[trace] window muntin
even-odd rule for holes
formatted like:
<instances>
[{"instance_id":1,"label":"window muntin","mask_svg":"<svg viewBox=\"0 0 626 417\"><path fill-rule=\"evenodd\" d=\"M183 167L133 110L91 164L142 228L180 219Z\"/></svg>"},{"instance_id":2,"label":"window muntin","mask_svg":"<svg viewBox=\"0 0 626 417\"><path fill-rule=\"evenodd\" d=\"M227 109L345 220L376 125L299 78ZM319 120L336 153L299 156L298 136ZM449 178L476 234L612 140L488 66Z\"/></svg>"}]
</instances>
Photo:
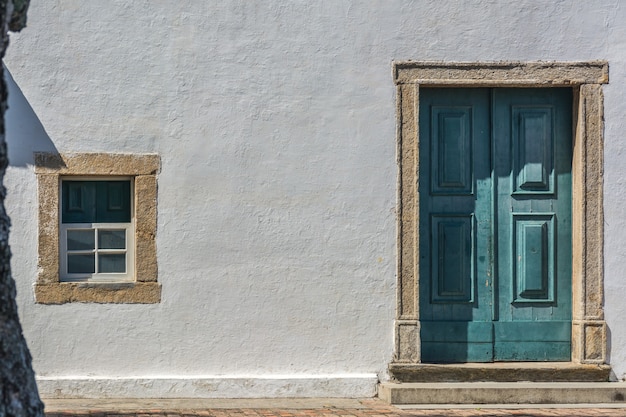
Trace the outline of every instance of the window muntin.
<instances>
[{"instance_id":1,"label":"window muntin","mask_svg":"<svg viewBox=\"0 0 626 417\"><path fill-rule=\"evenodd\" d=\"M132 281L134 277L134 241L134 225L132 213L132 181L128 179L85 179L70 178L61 180L60 235L60 281Z\"/></svg>"}]
</instances>

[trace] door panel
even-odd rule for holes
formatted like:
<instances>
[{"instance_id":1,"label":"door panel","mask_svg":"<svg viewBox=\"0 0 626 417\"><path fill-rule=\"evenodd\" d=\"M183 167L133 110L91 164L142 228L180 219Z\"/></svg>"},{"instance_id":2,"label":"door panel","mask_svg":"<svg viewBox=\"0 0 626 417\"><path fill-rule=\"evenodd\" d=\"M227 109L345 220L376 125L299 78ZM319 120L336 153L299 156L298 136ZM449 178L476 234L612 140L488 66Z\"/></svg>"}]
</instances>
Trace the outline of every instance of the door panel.
<instances>
[{"instance_id":1,"label":"door panel","mask_svg":"<svg viewBox=\"0 0 626 417\"><path fill-rule=\"evenodd\" d=\"M421 323L421 329L422 341L421 350L422 362L493 362L494 351L494 344L492 323L488 321L479 322L463 321L428 321Z\"/></svg>"},{"instance_id":2,"label":"door panel","mask_svg":"<svg viewBox=\"0 0 626 417\"><path fill-rule=\"evenodd\" d=\"M431 220L432 252L431 297L432 303L464 302L472 302L475 276L473 269L474 259L474 243L472 239L474 235L473 215L432 215Z\"/></svg>"},{"instance_id":3,"label":"door panel","mask_svg":"<svg viewBox=\"0 0 626 417\"><path fill-rule=\"evenodd\" d=\"M472 125L472 107L468 106L433 107L432 112L432 128L431 167L431 189L433 194L439 194L470 195L473 190L472 144L473 140Z\"/></svg>"},{"instance_id":4,"label":"door panel","mask_svg":"<svg viewBox=\"0 0 626 417\"><path fill-rule=\"evenodd\" d=\"M420 174L419 179L420 233L420 308L422 361L429 362L524 360L569 360L571 325L571 89L466 89L420 88Z\"/></svg>"},{"instance_id":5,"label":"door panel","mask_svg":"<svg viewBox=\"0 0 626 417\"><path fill-rule=\"evenodd\" d=\"M511 106L512 118L511 124L512 144L513 177L515 182L514 193L522 193L553 192L554 177L553 172L553 143L554 139L552 122L553 118L553 109L549 107L533 106ZM502 120L496 119L495 124L497 128L502 125ZM497 109L501 112L504 109Z\"/></svg>"},{"instance_id":6,"label":"door panel","mask_svg":"<svg viewBox=\"0 0 626 417\"><path fill-rule=\"evenodd\" d=\"M571 348L571 321L547 321L526 321L494 322L494 360L503 361L569 361Z\"/></svg>"},{"instance_id":7,"label":"door panel","mask_svg":"<svg viewBox=\"0 0 626 417\"><path fill-rule=\"evenodd\" d=\"M493 123L494 153L498 156L494 165L494 192L497 203L494 222L496 240L499 314L495 339L494 360L570 360L571 318L571 140L572 133L571 102L572 91L568 89L493 89ZM527 335L514 340L510 337L499 339L499 333L510 335L518 333Z\"/></svg>"},{"instance_id":8,"label":"door panel","mask_svg":"<svg viewBox=\"0 0 626 417\"><path fill-rule=\"evenodd\" d=\"M491 181L489 134L489 113L490 91L483 89L426 89L420 95L420 103L428 103L429 112L420 112L420 129L429 133L421 136L420 154L425 162L420 169L419 187L420 197L420 230L429 232L420 234L420 296L423 301L420 309L422 342L421 353L423 361L492 361L493 355L492 310L483 307L492 304L492 286L489 278L492 274L491 249L492 208L490 203Z\"/></svg>"},{"instance_id":9,"label":"door panel","mask_svg":"<svg viewBox=\"0 0 626 417\"><path fill-rule=\"evenodd\" d=\"M512 260L512 282L513 296L512 303L553 303L555 286L555 255L556 249L554 233L555 225L554 214L514 214L512 222L512 243L513 247Z\"/></svg>"}]
</instances>

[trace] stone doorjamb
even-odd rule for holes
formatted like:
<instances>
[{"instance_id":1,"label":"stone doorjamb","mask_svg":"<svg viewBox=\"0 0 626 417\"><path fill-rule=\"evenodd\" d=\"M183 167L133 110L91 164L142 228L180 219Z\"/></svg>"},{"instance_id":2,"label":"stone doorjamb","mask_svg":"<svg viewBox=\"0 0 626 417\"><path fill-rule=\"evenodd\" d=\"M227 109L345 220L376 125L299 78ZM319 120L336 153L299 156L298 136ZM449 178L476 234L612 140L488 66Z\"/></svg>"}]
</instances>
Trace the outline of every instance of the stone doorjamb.
<instances>
[{"instance_id":1,"label":"stone doorjamb","mask_svg":"<svg viewBox=\"0 0 626 417\"><path fill-rule=\"evenodd\" d=\"M604 61L578 62L513 62L479 63L394 62L393 69L394 80L397 87L397 150L399 170L398 203L398 286L395 328L395 355L389 371L420 363L419 270L419 196L418 191L419 161L419 95L421 86L466 87L571 87L574 95L573 113L573 149L572 176L573 188L572 217L573 264L572 273L573 311L571 364L606 364L607 332L603 308L603 102L602 84L608 83L608 63Z\"/></svg>"}]
</instances>

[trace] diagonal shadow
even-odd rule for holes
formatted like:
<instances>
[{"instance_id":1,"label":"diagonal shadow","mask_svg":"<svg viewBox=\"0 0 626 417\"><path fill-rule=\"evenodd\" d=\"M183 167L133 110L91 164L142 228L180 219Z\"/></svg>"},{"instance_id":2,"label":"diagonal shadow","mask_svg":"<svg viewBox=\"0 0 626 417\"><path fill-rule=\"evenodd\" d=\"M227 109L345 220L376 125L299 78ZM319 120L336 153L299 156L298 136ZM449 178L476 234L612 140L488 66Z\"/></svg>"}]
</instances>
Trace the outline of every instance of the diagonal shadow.
<instances>
[{"instance_id":1,"label":"diagonal shadow","mask_svg":"<svg viewBox=\"0 0 626 417\"><path fill-rule=\"evenodd\" d=\"M58 154L58 151L45 129L42 123L6 67L4 67L4 72L8 90L8 109L5 116L6 124L6 137L8 149L9 163L10 167L25 167L29 165L34 165L34 161L33 152L48 152Z\"/></svg>"}]
</instances>

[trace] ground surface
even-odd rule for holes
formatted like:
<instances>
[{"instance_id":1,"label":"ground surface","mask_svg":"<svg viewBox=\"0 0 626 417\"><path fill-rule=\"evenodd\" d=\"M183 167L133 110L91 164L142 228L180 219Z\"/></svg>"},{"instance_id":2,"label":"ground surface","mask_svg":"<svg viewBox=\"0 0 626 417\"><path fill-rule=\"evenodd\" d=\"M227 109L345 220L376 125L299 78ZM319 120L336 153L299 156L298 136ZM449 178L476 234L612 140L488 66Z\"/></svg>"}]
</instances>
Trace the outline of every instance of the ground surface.
<instances>
[{"instance_id":1,"label":"ground surface","mask_svg":"<svg viewBox=\"0 0 626 417\"><path fill-rule=\"evenodd\" d=\"M419 416L442 417L462 416L466 417L481 416L500 416L533 417L556 416L581 417L589 416L626 417L626 404L572 405L544 406L482 406L476 405L463 408L451 408L456 406L437 406L437 408L422 409L391 406L377 399L214 399L202 400L170 399L126 400L51 399L45 400L47 417L89 416L94 417L222 417L406 417Z\"/></svg>"}]
</instances>

